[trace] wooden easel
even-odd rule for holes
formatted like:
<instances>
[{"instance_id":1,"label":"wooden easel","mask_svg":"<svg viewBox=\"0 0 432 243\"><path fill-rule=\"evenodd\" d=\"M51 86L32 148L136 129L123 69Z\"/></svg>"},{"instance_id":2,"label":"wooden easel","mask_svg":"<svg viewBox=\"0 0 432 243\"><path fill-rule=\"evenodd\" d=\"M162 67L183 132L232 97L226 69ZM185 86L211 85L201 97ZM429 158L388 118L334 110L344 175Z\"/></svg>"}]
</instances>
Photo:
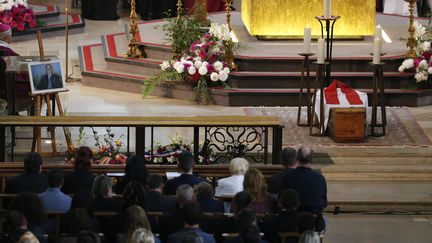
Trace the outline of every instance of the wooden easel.
<instances>
[{"instance_id":1,"label":"wooden easel","mask_svg":"<svg viewBox=\"0 0 432 243\"><path fill-rule=\"evenodd\" d=\"M64 116L62 105L57 91L52 93L38 94L33 95L35 98L35 108L36 112L35 116L40 116L42 108L42 101L45 100L47 107L47 116L54 116L52 106L51 100L51 96L55 97L53 103L55 102L60 116ZM34 127L34 133L32 145L32 152L36 151L42 154L42 146L41 127L37 126L39 127ZM48 127L51 137L52 155L56 156L57 152L55 133L55 127ZM42 40L42 36L40 31L37 32L38 38L39 49L40 57L40 61L44 61L45 59Z\"/></svg>"}]
</instances>

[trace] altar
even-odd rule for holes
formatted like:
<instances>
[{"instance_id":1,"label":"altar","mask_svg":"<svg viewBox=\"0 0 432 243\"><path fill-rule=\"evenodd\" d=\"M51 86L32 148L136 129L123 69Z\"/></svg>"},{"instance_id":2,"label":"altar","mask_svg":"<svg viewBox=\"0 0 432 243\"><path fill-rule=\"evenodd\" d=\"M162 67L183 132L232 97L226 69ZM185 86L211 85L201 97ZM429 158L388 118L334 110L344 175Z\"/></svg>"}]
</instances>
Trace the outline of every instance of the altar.
<instances>
[{"instance_id":1,"label":"altar","mask_svg":"<svg viewBox=\"0 0 432 243\"><path fill-rule=\"evenodd\" d=\"M307 26L312 27L312 35L317 36L321 34L319 22L313 17L323 15L323 0L242 0L242 19L244 24L251 35L266 38L299 38L303 37L304 29ZM335 38L345 38L350 39L373 35L375 31L376 0L333 0L332 14L341 16L342 18L336 22L334 31Z\"/></svg>"}]
</instances>

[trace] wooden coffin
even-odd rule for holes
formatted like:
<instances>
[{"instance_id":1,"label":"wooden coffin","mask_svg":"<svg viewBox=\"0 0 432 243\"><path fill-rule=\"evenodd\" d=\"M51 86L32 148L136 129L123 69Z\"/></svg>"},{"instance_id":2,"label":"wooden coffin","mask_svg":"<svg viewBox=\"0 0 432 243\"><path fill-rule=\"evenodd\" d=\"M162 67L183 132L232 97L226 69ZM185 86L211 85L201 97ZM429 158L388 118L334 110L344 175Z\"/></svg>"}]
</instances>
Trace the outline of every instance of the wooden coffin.
<instances>
[{"instance_id":1,"label":"wooden coffin","mask_svg":"<svg viewBox=\"0 0 432 243\"><path fill-rule=\"evenodd\" d=\"M330 114L328 124L327 132L328 136L338 143L359 143L364 142L365 138L365 108L330 108Z\"/></svg>"}]
</instances>

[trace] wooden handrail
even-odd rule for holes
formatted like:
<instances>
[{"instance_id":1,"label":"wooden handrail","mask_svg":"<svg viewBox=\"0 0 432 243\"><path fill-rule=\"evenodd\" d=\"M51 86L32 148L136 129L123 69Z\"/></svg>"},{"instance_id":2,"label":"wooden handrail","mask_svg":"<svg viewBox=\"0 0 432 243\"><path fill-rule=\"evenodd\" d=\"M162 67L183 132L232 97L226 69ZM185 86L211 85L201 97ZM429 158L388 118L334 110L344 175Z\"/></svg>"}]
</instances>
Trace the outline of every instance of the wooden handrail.
<instances>
[{"instance_id":1,"label":"wooden handrail","mask_svg":"<svg viewBox=\"0 0 432 243\"><path fill-rule=\"evenodd\" d=\"M78 127L83 126L102 126L123 127L146 126L153 126L157 127L170 126L186 127L201 126L265 126L269 127L282 125L278 117L264 116L208 116L186 117L145 117L101 116L59 116L55 117L37 116L5 116L0 118L0 125L11 126L74 126Z\"/></svg>"}]
</instances>

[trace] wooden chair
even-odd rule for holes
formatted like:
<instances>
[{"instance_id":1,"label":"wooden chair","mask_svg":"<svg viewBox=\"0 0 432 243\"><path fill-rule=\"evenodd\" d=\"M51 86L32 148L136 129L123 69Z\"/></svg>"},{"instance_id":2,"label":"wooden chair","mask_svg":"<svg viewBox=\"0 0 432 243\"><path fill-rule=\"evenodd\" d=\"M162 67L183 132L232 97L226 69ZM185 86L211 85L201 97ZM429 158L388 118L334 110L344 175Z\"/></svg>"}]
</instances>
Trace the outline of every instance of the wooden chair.
<instances>
[{"instance_id":1,"label":"wooden chair","mask_svg":"<svg viewBox=\"0 0 432 243\"><path fill-rule=\"evenodd\" d=\"M54 242L58 242L60 239L60 223L61 219L65 214L62 212L49 211L45 213L45 214L48 219L53 219L54 221L54 235L50 237L54 240Z\"/></svg>"}]
</instances>

